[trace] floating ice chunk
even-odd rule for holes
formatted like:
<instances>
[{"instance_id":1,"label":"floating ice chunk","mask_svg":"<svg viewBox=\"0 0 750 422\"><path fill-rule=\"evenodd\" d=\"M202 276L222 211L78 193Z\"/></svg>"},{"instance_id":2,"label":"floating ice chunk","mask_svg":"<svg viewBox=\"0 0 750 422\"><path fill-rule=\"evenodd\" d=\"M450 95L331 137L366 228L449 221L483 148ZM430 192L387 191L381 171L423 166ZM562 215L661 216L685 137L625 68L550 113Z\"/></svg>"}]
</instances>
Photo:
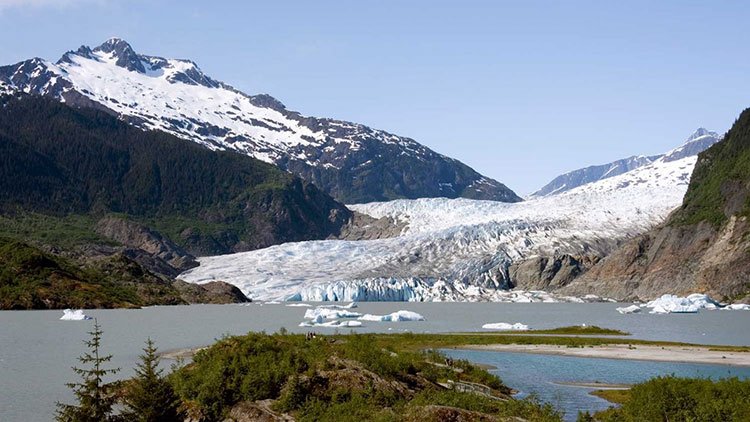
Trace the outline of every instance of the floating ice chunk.
<instances>
[{"instance_id":1,"label":"floating ice chunk","mask_svg":"<svg viewBox=\"0 0 750 422\"><path fill-rule=\"evenodd\" d=\"M323 308L344 309L350 309L357 308L358 306L357 302L352 302L347 305L322 305L318 307Z\"/></svg>"},{"instance_id":2,"label":"floating ice chunk","mask_svg":"<svg viewBox=\"0 0 750 422\"><path fill-rule=\"evenodd\" d=\"M524 331L529 330L529 326L521 323L510 324L508 323L501 322L497 323L487 323L482 326L483 329L499 330L510 331Z\"/></svg>"},{"instance_id":3,"label":"floating ice chunk","mask_svg":"<svg viewBox=\"0 0 750 422\"><path fill-rule=\"evenodd\" d=\"M718 309L721 305L705 294L692 294L686 297L679 297L675 295L666 294L655 300L649 302L644 306L652 309L650 313L655 314L678 313L696 313L701 309Z\"/></svg>"},{"instance_id":4,"label":"floating ice chunk","mask_svg":"<svg viewBox=\"0 0 750 422\"><path fill-rule=\"evenodd\" d=\"M278 301L268 301L266 302L265 303L265 304L270 305L277 305L282 303Z\"/></svg>"},{"instance_id":5,"label":"floating ice chunk","mask_svg":"<svg viewBox=\"0 0 750 422\"><path fill-rule=\"evenodd\" d=\"M352 318L361 316L363 314L342 309L328 308L318 307L318 308L306 310L304 317L306 319L314 319L320 316L321 317L327 319Z\"/></svg>"},{"instance_id":6,"label":"floating ice chunk","mask_svg":"<svg viewBox=\"0 0 750 422\"><path fill-rule=\"evenodd\" d=\"M78 309L78 310L65 309L63 312L63 316L59 320L75 321L86 320L91 320L91 317L84 314L82 310Z\"/></svg>"},{"instance_id":7,"label":"floating ice chunk","mask_svg":"<svg viewBox=\"0 0 750 422\"><path fill-rule=\"evenodd\" d=\"M730 304L723 308L723 309L730 310L750 310L750 304Z\"/></svg>"},{"instance_id":8,"label":"floating ice chunk","mask_svg":"<svg viewBox=\"0 0 750 422\"><path fill-rule=\"evenodd\" d=\"M339 320L325 321L320 315L319 317L310 321L304 321L299 324L300 327L348 327L353 328L362 326L362 322L353 320Z\"/></svg>"},{"instance_id":9,"label":"floating ice chunk","mask_svg":"<svg viewBox=\"0 0 750 422\"><path fill-rule=\"evenodd\" d=\"M366 314L358 318L359 320L368 321L390 322L411 321L423 321L426 319L421 315L412 311L400 310L390 314L384 315L380 315Z\"/></svg>"},{"instance_id":10,"label":"floating ice chunk","mask_svg":"<svg viewBox=\"0 0 750 422\"><path fill-rule=\"evenodd\" d=\"M641 308L637 305L630 305L632 306L624 307L620 307L616 308L617 312L621 313L622 314L628 314L639 313L641 312Z\"/></svg>"},{"instance_id":11,"label":"floating ice chunk","mask_svg":"<svg viewBox=\"0 0 750 422\"><path fill-rule=\"evenodd\" d=\"M291 303L293 304L288 304L285 306L290 307L311 307L312 305L304 303Z\"/></svg>"}]
</instances>

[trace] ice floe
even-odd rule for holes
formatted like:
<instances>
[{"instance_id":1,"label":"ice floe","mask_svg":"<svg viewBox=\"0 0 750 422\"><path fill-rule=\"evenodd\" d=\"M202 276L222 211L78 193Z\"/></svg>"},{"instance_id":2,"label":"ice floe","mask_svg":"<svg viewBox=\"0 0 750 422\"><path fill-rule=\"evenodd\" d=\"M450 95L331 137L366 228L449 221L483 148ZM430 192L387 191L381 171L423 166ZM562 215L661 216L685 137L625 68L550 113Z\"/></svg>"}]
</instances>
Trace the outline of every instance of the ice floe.
<instances>
[{"instance_id":1,"label":"ice floe","mask_svg":"<svg viewBox=\"0 0 750 422\"><path fill-rule=\"evenodd\" d=\"M622 314L630 314L639 313L641 312L641 308L637 305L630 305L632 306L624 307L620 307L616 308L617 312L621 313Z\"/></svg>"},{"instance_id":2,"label":"ice floe","mask_svg":"<svg viewBox=\"0 0 750 422\"><path fill-rule=\"evenodd\" d=\"M675 295L666 294L655 300L649 302L643 306L651 309L650 313L655 314L680 313L696 313L702 309L718 309L722 306L708 295L695 293L685 297L679 297Z\"/></svg>"},{"instance_id":3,"label":"ice floe","mask_svg":"<svg viewBox=\"0 0 750 422\"><path fill-rule=\"evenodd\" d=\"M285 306L290 307L312 307L312 305L304 303L292 303Z\"/></svg>"},{"instance_id":4,"label":"ice floe","mask_svg":"<svg viewBox=\"0 0 750 422\"><path fill-rule=\"evenodd\" d=\"M326 319L353 318L361 316L363 314L343 309L318 307L313 309L307 309L304 315L304 319L315 319L319 317Z\"/></svg>"},{"instance_id":5,"label":"ice floe","mask_svg":"<svg viewBox=\"0 0 750 422\"><path fill-rule=\"evenodd\" d=\"M356 302L352 302L347 305L338 305L334 304L326 305L321 305L318 307L323 308L344 309L353 309L358 307L358 305Z\"/></svg>"},{"instance_id":6,"label":"ice floe","mask_svg":"<svg viewBox=\"0 0 750 422\"><path fill-rule=\"evenodd\" d=\"M529 330L529 326L521 323L517 323L513 324L502 322L497 323L487 323L482 326L483 329L497 330L510 331L524 331Z\"/></svg>"},{"instance_id":7,"label":"ice floe","mask_svg":"<svg viewBox=\"0 0 750 422\"><path fill-rule=\"evenodd\" d=\"M83 310L78 309L78 310L66 309L63 312L63 316L59 319L61 320L71 321L90 320L94 318L84 314Z\"/></svg>"},{"instance_id":8,"label":"ice floe","mask_svg":"<svg viewBox=\"0 0 750 422\"><path fill-rule=\"evenodd\" d=\"M737 303L739 304L732 304L728 305L722 309L729 310L750 310L750 304L741 304Z\"/></svg>"},{"instance_id":9,"label":"ice floe","mask_svg":"<svg viewBox=\"0 0 750 422\"><path fill-rule=\"evenodd\" d=\"M362 322L354 320L336 320L326 321L321 318L317 318L310 321L304 321L299 324L300 327L337 327L335 328L344 327L353 328L362 326Z\"/></svg>"},{"instance_id":10,"label":"ice floe","mask_svg":"<svg viewBox=\"0 0 750 422\"><path fill-rule=\"evenodd\" d=\"M400 310L386 315L382 315L366 314L361 316L357 319L364 321L391 322L410 321L424 321L425 319L423 316L415 312L403 310Z\"/></svg>"}]
</instances>

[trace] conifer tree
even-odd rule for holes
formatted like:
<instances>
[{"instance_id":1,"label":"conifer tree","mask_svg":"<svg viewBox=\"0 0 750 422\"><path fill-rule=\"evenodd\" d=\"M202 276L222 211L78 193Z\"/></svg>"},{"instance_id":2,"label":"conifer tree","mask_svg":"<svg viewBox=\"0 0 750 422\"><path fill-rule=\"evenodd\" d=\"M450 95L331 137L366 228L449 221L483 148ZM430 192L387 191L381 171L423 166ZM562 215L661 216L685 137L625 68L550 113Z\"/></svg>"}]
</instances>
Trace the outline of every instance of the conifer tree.
<instances>
[{"instance_id":1,"label":"conifer tree","mask_svg":"<svg viewBox=\"0 0 750 422\"><path fill-rule=\"evenodd\" d=\"M120 419L113 415L113 406L116 398L108 392L103 380L106 375L113 374L120 370L116 368L107 369L102 366L111 360L112 355L100 355L102 328L95 319L94 324L94 330L90 332L91 339L84 341L89 350L79 357L82 367L73 367L74 372L83 379L78 383L70 383L66 385L73 390L77 400L77 405L57 403L58 410L56 420L63 422L99 422L116 421Z\"/></svg>"},{"instance_id":2,"label":"conifer tree","mask_svg":"<svg viewBox=\"0 0 750 422\"><path fill-rule=\"evenodd\" d=\"M162 375L162 370L158 368L159 360L153 341L149 338L140 358L141 362L137 366L135 376L125 395L124 401L127 411L128 420L143 422L167 422L180 420L179 400L170 384Z\"/></svg>"}]
</instances>

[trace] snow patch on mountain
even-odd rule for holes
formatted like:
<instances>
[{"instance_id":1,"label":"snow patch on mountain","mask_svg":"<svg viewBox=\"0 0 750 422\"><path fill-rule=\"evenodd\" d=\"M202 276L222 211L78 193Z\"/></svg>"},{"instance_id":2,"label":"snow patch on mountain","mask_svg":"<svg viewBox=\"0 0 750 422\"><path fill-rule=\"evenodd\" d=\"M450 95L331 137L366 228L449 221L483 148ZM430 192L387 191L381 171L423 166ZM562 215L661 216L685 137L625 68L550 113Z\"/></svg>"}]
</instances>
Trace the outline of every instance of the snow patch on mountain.
<instances>
[{"instance_id":1,"label":"snow patch on mountain","mask_svg":"<svg viewBox=\"0 0 750 422\"><path fill-rule=\"evenodd\" d=\"M583 185L623 174L638 168L646 166L656 162L676 161L687 157L696 155L722 139L721 135L703 128L698 128L681 146L663 154L651 156L634 156L619 160L608 164L591 166L566 173L559 176L546 185L530 195L530 198L556 195Z\"/></svg>"},{"instance_id":2,"label":"snow patch on mountain","mask_svg":"<svg viewBox=\"0 0 750 422\"><path fill-rule=\"evenodd\" d=\"M13 87L12 86L1 81L0 82L0 96L2 96L12 94L16 92L17 90Z\"/></svg>"},{"instance_id":3,"label":"snow patch on mountain","mask_svg":"<svg viewBox=\"0 0 750 422\"><path fill-rule=\"evenodd\" d=\"M85 46L66 53L56 63L36 58L13 65L0 67L0 79L28 93L46 95L76 106L103 109L143 129L163 131L198 143L215 150L234 150L278 166L314 183L340 200L382 200L388 197L441 196L456 197L461 195L493 200L520 201L519 197L499 182L485 178L463 164L435 152L413 140L355 123L307 116L286 109L282 103L267 94L249 96L228 85L210 78L192 61L137 54L123 39L114 38L93 49ZM392 183L380 184L383 169L393 174L395 180L411 180L410 185L399 189ZM348 174L345 178L335 176L342 171Z\"/></svg>"},{"instance_id":4,"label":"snow patch on mountain","mask_svg":"<svg viewBox=\"0 0 750 422\"><path fill-rule=\"evenodd\" d=\"M668 162L660 161L624 174L582 186L562 194L512 204L477 200L435 198L352 205L352 209L376 218L387 217L407 224L400 236L387 239L356 241L332 240L290 243L250 252L221 256L200 258L200 266L180 275L181 280L197 283L222 279L237 286L249 297L262 300L349 301L554 301L562 299L543 292L532 293L508 291L508 267L512 262L537 255L600 253L607 254L616 241L636 235L661 222L681 202L696 160L694 156Z\"/></svg>"}]
</instances>

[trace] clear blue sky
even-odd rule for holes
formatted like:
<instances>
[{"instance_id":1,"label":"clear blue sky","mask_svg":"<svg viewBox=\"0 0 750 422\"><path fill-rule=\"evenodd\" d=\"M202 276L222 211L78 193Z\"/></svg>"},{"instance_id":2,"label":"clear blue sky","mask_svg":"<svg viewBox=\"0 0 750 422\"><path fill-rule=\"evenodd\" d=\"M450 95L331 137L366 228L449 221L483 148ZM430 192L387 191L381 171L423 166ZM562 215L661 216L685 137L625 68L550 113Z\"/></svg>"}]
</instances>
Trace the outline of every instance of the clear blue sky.
<instances>
[{"instance_id":1,"label":"clear blue sky","mask_svg":"<svg viewBox=\"0 0 750 422\"><path fill-rule=\"evenodd\" d=\"M743 108L750 106L750 2L742 1L403 1L306 1L0 0L0 63L11 63L34 56L56 60L64 52L84 44L94 46L114 35L126 39L141 53L194 59L206 73L250 93L267 92L301 113L357 121L413 138L446 155L453 156L525 195L565 171L630 155L660 153L677 145L699 126L724 132Z\"/></svg>"}]
</instances>

